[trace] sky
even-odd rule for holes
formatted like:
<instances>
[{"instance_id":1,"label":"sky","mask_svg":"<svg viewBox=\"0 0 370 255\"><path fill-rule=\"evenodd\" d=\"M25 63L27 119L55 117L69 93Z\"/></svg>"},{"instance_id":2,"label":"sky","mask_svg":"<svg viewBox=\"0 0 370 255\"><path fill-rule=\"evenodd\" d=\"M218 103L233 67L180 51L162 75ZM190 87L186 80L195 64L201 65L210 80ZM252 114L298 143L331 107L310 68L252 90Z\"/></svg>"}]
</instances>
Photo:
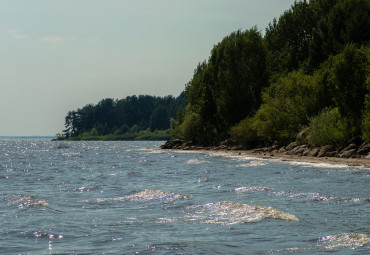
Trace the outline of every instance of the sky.
<instances>
[{"instance_id":1,"label":"sky","mask_svg":"<svg viewBox=\"0 0 370 255\"><path fill-rule=\"evenodd\" d=\"M177 96L184 90L185 84L189 82L198 63L208 59L213 47L233 31L249 29L255 26L263 33L274 17L278 17L293 4L294 0L31 0L0 0L0 136L49 136L61 132L64 128L64 119L68 111L75 110L91 103L95 104L105 98L121 99L131 95Z\"/></svg>"}]
</instances>

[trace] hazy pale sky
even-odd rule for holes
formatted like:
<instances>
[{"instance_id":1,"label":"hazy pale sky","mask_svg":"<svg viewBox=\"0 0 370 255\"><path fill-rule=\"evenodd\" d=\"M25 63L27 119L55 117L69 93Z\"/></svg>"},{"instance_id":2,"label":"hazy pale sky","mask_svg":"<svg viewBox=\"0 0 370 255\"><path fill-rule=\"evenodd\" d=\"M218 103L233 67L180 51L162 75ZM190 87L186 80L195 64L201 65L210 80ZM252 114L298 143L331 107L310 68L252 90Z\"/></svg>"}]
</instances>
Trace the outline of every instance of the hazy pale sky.
<instances>
[{"instance_id":1,"label":"hazy pale sky","mask_svg":"<svg viewBox=\"0 0 370 255\"><path fill-rule=\"evenodd\" d=\"M0 0L0 136L37 135L54 135L64 129L64 118L68 111L80 108L89 103L96 103L105 98L113 98L118 99L133 95L149 94L154 96L179 95L191 78L198 63L209 58L212 47L233 31L248 29L256 25L262 33L274 17L278 17L293 4L294 0L31 0Z\"/></svg>"}]
</instances>

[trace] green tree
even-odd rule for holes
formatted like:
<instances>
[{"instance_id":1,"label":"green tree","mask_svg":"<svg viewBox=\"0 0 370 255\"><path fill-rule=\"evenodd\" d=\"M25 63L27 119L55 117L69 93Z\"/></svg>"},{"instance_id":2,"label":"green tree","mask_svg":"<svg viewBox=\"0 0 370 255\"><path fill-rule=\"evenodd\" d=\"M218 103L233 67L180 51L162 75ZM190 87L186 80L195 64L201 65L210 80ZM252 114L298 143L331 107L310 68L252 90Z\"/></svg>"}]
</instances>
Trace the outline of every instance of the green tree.
<instances>
[{"instance_id":1,"label":"green tree","mask_svg":"<svg viewBox=\"0 0 370 255\"><path fill-rule=\"evenodd\" d=\"M208 62L200 63L194 73L192 80L187 84L186 91L188 99L188 104L184 122L183 135L189 139L198 139L200 140L190 140L195 143L200 143L211 144L227 137L229 128L248 116L253 114L258 108L261 102L261 90L268 85L268 75L266 63L266 50L263 44L261 35L256 28L252 28L243 32L239 31L232 33L215 46L212 51ZM195 125L203 128L192 128L190 120L194 120L195 116L199 118ZM186 136L195 130L201 133L197 136L193 135Z\"/></svg>"},{"instance_id":2,"label":"green tree","mask_svg":"<svg viewBox=\"0 0 370 255\"><path fill-rule=\"evenodd\" d=\"M321 18L317 25L317 28L313 30L312 41L310 45L309 53L310 57L309 60L311 68L316 68L330 56L339 54L348 43L353 43L359 45L368 43L370 39L370 2L367 0L338 0L335 6L330 9L329 13Z\"/></svg>"},{"instance_id":3,"label":"green tree","mask_svg":"<svg viewBox=\"0 0 370 255\"><path fill-rule=\"evenodd\" d=\"M144 95L127 97L123 99L117 100L109 98L101 100L97 105L89 104L76 110L68 112L65 118L65 130L63 131L66 138L73 137L78 137L84 134L83 137L94 136L101 136L114 133L120 135L129 132L129 127L137 126L138 130L144 130L151 127L155 129L169 129L170 118L173 117L180 107L184 108L184 92L177 99L172 96L158 97Z\"/></svg>"},{"instance_id":4,"label":"green tree","mask_svg":"<svg viewBox=\"0 0 370 255\"><path fill-rule=\"evenodd\" d=\"M263 88L267 87L268 83L268 76L266 58L267 53L262 41L262 37L255 27L244 32L238 31L233 33L221 41L212 51L210 59L210 71L214 82L211 90L213 91L214 99L217 109L217 116L220 122L219 125L223 131L227 132L229 128L248 116L254 113L259 107L261 103L261 93Z\"/></svg>"},{"instance_id":5,"label":"green tree","mask_svg":"<svg viewBox=\"0 0 370 255\"><path fill-rule=\"evenodd\" d=\"M216 140L215 126L217 122L215 120L217 110L214 101L214 95L212 89L211 90L212 79L208 63L205 61L199 64L194 72L194 75L192 79L187 85L185 90L187 97L187 101L188 105L185 112L184 120L181 124L181 128L177 129L181 132L177 133L182 136L185 140L195 143L206 144L210 144ZM199 132L196 134L193 132Z\"/></svg>"},{"instance_id":6,"label":"green tree","mask_svg":"<svg viewBox=\"0 0 370 255\"><path fill-rule=\"evenodd\" d=\"M363 112L365 104L365 96L368 92L366 85L370 72L369 73L370 60L369 47L364 47L358 48L353 44L349 44L344 49L342 53L328 59L322 66L321 72L322 82L321 81L322 87L326 86L333 103L332 105L338 108L342 116L351 120L351 121L357 130L357 134L361 134L361 116Z\"/></svg>"},{"instance_id":7,"label":"green tree","mask_svg":"<svg viewBox=\"0 0 370 255\"><path fill-rule=\"evenodd\" d=\"M160 107L155 108L152 113L150 119L150 129L152 132L156 130L164 130L169 128L170 127L168 112L167 113L167 108L163 106L158 106Z\"/></svg>"},{"instance_id":8,"label":"green tree","mask_svg":"<svg viewBox=\"0 0 370 255\"><path fill-rule=\"evenodd\" d=\"M207 144L209 142L208 139L209 133L208 135L205 131L204 133L204 127L203 122L201 118L197 113L189 111L187 111L187 113L181 126L181 135L182 133L184 139L189 142L198 143L202 144L203 143Z\"/></svg>"},{"instance_id":9,"label":"green tree","mask_svg":"<svg viewBox=\"0 0 370 255\"><path fill-rule=\"evenodd\" d=\"M328 13L332 7L336 4L337 0L315 0L305 1L295 1L291 8L283 13L278 20L275 18L266 29L266 33L264 39L269 52L269 66L273 74L278 76L300 68L307 64L307 60L309 56L309 50L311 43L313 30L315 30L320 19Z\"/></svg>"},{"instance_id":10,"label":"green tree","mask_svg":"<svg viewBox=\"0 0 370 255\"><path fill-rule=\"evenodd\" d=\"M370 78L368 75L367 82L367 93L365 99L365 106L363 111L362 120L362 137L365 141L370 142Z\"/></svg>"}]
</instances>

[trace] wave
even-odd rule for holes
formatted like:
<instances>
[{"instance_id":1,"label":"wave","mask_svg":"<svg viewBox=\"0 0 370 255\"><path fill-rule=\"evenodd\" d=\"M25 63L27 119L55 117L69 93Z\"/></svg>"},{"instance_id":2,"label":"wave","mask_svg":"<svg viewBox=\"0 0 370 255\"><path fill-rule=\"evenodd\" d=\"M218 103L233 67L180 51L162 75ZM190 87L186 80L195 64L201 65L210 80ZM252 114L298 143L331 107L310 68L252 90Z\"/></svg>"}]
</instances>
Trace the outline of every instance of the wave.
<instances>
[{"instance_id":1,"label":"wave","mask_svg":"<svg viewBox=\"0 0 370 255\"><path fill-rule=\"evenodd\" d=\"M39 200L36 198L26 195L18 195L20 196L16 196L8 200L8 206L18 204L18 207L22 209L22 208L26 208L34 206L48 206L48 204L47 202L43 200Z\"/></svg>"},{"instance_id":2,"label":"wave","mask_svg":"<svg viewBox=\"0 0 370 255\"><path fill-rule=\"evenodd\" d=\"M278 253L282 252L282 253L286 254L286 252L293 253L304 251L310 251L310 253L315 253L315 254L319 251L331 251L338 250L338 248L349 248L353 250L360 247L364 247L366 244L370 243L370 237L364 234L356 233L344 233L340 234L337 234L325 236L312 241L316 241L316 245L309 245L305 247L294 247L277 250L270 251L270 253ZM368 248L370 247L365 247Z\"/></svg>"},{"instance_id":3,"label":"wave","mask_svg":"<svg viewBox=\"0 0 370 255\"><path fill-rule=\"evenodd\" d=\"M253 161L251 161L248 163L240 164L236 166L238 167L252 167L259 166L263 166L267 164L267 162L261 161L251 160Z\"/></svg>"},{"instance_id":4,"label":"wave","mask_svg":"<svg viewBox=\"0 0 370 255\"><path fill-rule=\"evenodd\" d=\"M174 200L192 198L192 195L188 195L188 194L185 195L177 194L167 191L146 189L140 192L127 196L124 197L125 200L137 201L142 202L153 200L166 200L166 201L170 200Z\"/></svg>"},{"instance_id":5,"label":"wave","mask_svg":"<svg viewBox=\"0 0 370 255\"><path fill-rule=\"evenodd\" d=\"M246 186L248 187L243 186L241 187L240 187L233 189L237 192L246 192L263 191L268 191L273 190L272 188L260 186Z\"/></svg>"},{"instance_id":6,"label":"wave","mask_svg":"<svg viewBox=\"0 0 370 255\"><path fill-rule=\"evenodd\" d=\"M209 161L202 160L196 159L191 159L187 161L186 164L197 164L208 163L212 163Z\"/></svg>"},{"instance_id":7,"label":"wave","mask_svg":"<svg viewBox=\"0 0 370 255\"><path fill-rule=\"evenodd\" d=\"M258 205L252 206L245 204L241 204L230 201L221 201L223 202L210 203L203 205L193 205L186 208L186 215L182 217L172 218L159 218L157 223L169 223L181 221L205 224L211 224L230 225L244 223L248 223L257 221L268 218L270 219L292 221L299 221L299 219L294 215L277 210L271 207L266 207Z\"/></svg>"},{"instance_id":8,"label":"wave","mask_svg":"<svg viewBox=\"0 0 370 255\"><path fill-rule=\"evenodd\" d=\"M341 234L338 234L321 237L317 240L319 244L325 248L326 249L331 250L340 247L359 247L363 246L368 243L370 243L370 237L364 234L354 233L345 233Z\"/></svg>"},{"instance_id":9,"label":"wave","mask_svg":"<svg viewBox=\"0 0 370 255\"><path fill-rule=\"evenodd\" d=\"M350 167L346 164L325 163L321 162L313 162L295 161L284 161L284 163L291 165L295 165L307 167L320 168L347 168Z\"/></svg>"},{"instance_id":10,"label":"wave","mask_svg":"<svg viewBox=\"0 0 370 255\"><path fill-rule=\"evenodd\" d=\"M284 195L284 194L288 195L289 198L301 198L309 200L318 201L325 201L334 200L338 202L342 202L342 201L346 202L350 201L354 202L358 202L362 199L358 198L346 197L337 197L326 195L321 194L316 192L298 193L295 193L289 190L287 192L281 191L283 192L273 192L277 195Z\"/></svg>"},{"instance_id":11,"label":"wave","mask_svg":"<svg viewBox=\"0 0 370 255\"><path fill-rule=\"evenodd\" d=\"M164 201L170 201L182 199L187 199L192 198L192 195L186 194L184 195L171 192L163 190L157 190L145 189L145 190L135 193L134 194L125 196L113 198L109 198L97 199L96 202L117 201L129 201L142 202L146 202L155 200ZM86 200L82 200L78 202L91 202L87 200Z\"/></svg>"}]
</instances>

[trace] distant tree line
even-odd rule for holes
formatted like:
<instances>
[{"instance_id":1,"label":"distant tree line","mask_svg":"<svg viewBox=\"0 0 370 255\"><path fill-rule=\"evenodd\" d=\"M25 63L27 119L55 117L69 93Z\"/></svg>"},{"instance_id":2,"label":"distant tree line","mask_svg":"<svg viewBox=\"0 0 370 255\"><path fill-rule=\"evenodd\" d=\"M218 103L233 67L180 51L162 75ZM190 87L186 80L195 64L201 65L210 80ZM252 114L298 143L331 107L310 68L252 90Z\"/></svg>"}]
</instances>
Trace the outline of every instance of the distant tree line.
<instances>
[{"instance_id":1,"label":"distant tree line","mask_svg":"<svg viewBox=\"0 0 370 255\"><path fill-rule=\"evenodd\" d=\"M340 146L353 136L361 136L365 141L370 141L370 50L369 46L370 32L370 0L305 0L296 2L277 19L273 20L266 29L264 37L255 27L244 31L236 31L227 36L212 49L209 59L199 64L195 70L192 78L186 86L187 104L186 111L179 114L171 122L171 133L173 137L178 137L195 144L212 145L227 139L246 146L277 144L283 145L296 140L297 134L303 131L302 142L316 146L328 144Z\"/></svg>"},{"instance_id":2,"label":"distant tree line","mask_svg":"<svg viewBox=\"0 0 370 255\"><path fill-rule=\"evenodd\" d=\"M170 119L175 117L178 111L184 108L185 93L176 98L172 96L158 97L146 95L134 96L129 96L123 99L115 99L107 98L102 100L95 105L89 104L76 110L69 111L65 119L65 129L62 135L65 138L85 138L111 135L113 134L117 137L121 136L126 133L137 134L141 131L146 130L150 132L169 129L170 125ZM125 136L133 139L136 136Z\"/></svg>"}]
</instances>

